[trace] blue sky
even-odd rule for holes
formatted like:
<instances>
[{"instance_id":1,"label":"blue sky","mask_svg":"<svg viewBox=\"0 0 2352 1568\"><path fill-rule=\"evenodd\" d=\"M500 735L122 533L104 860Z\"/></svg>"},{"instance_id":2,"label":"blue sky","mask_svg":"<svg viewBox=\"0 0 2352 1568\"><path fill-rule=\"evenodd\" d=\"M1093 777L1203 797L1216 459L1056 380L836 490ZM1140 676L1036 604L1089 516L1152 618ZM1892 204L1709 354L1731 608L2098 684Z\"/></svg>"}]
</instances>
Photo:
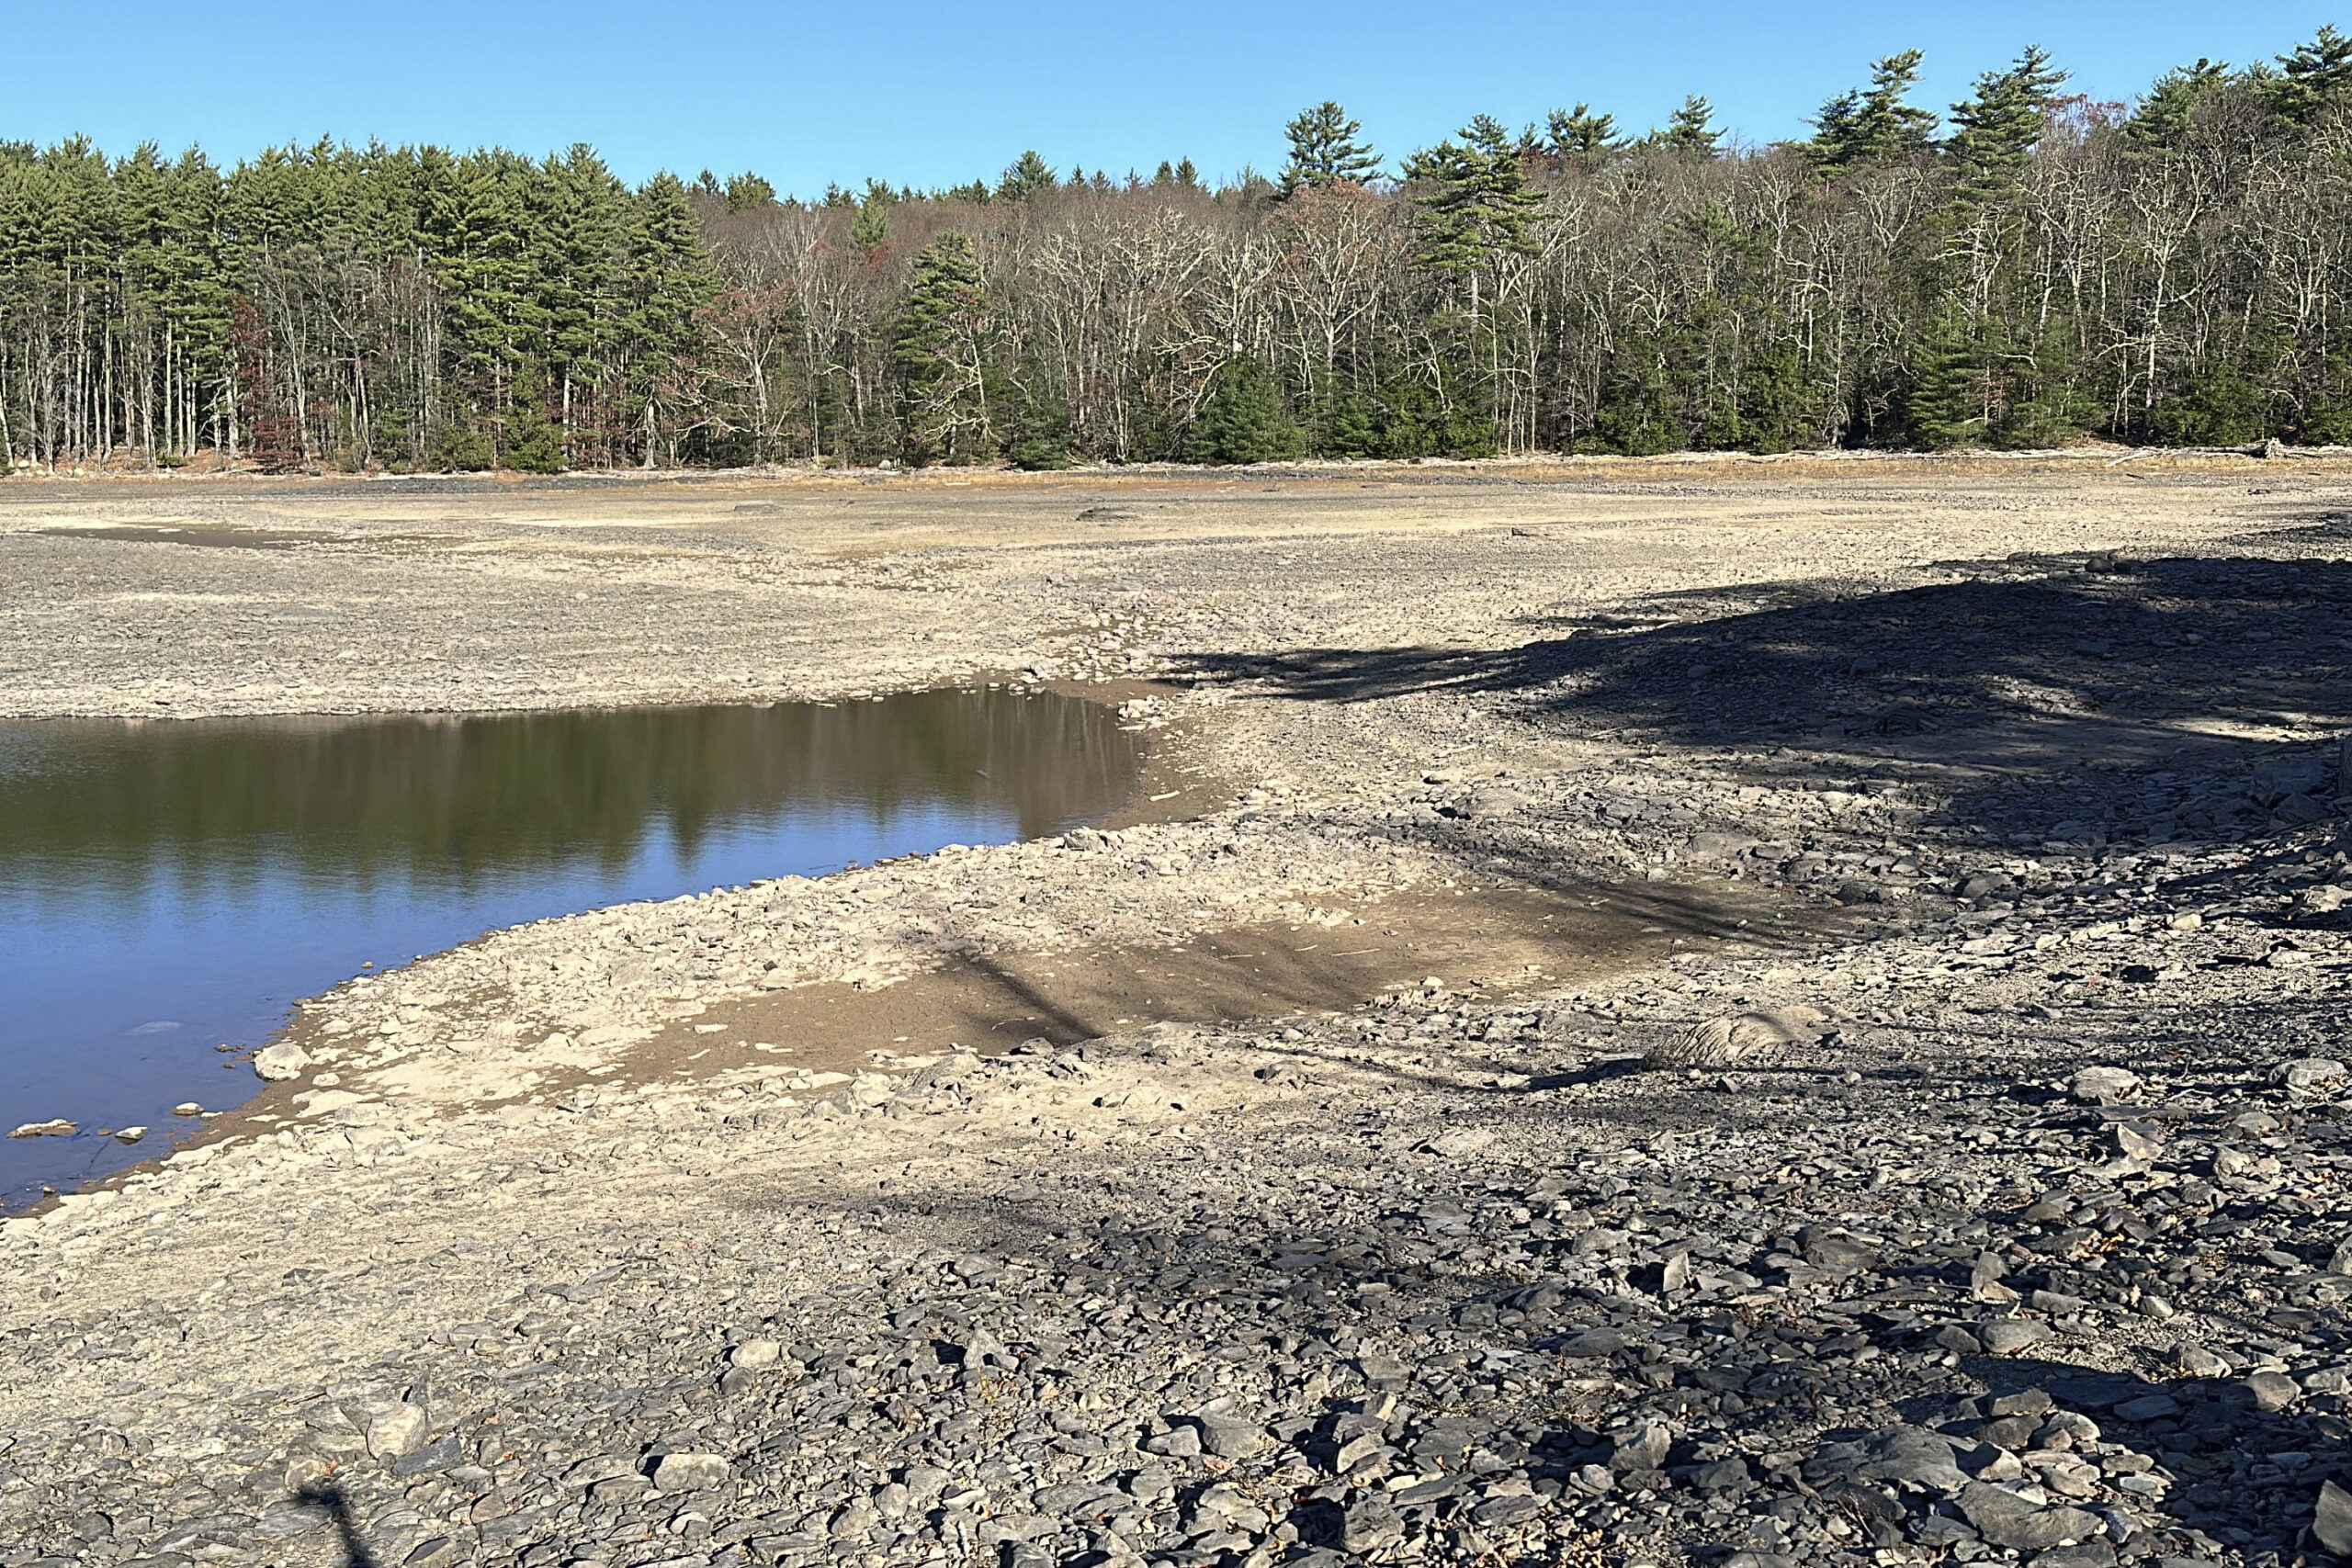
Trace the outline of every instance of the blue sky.
<instances>
[{"instance_id":1,"label":"blue sky","mask_svg":"<svg viewBox=\"0 0 2352 1568\"><path fill-rule=\"evenodd\" d=\"M1708 96L1723 121L1754 142L1798 135L1823 98L1866 79L1869 60L1910 46L1928 51L1920 101L1939 109L2030 41L2043 44L2093 96L2128 98L2162 70L2205 54L2240 63L2281 52L2337 16L2329 6L2279 0L1900 4L1551 0L1545 4L1071 3L960 5L871 0L820 5L704 0L654 6L578 0L560 5L412 0L395 6L241 3L209 6L123 0L102 8L19 6L9 26L10 84L0 136L45 141L83 131L117 152L150 138L173 150L195 141L226 163L269 144L319 138L504 144L535 153L588 141L626 177L754 168L797 195L876 175L924 187L992 175L1028 147L1059 168L1142 169L1188 154L1212 177L1281 163L1283 122L1306 103L1339 97L1391 157L1437 140L1478 111L1517 125L1583 98L1637 130L1661 122L1688 92Z\"/></svg>"}]
</instances>

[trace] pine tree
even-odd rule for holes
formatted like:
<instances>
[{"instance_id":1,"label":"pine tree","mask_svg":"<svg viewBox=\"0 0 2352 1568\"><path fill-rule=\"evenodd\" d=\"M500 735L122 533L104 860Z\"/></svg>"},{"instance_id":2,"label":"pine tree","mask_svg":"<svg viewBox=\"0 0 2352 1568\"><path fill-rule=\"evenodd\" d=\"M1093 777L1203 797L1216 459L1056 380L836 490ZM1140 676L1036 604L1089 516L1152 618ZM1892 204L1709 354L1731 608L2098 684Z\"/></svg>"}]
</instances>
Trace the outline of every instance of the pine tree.
<instances>
[{"instance_id":1,"label":"pine tree","mask_svg":"<svg viewBox=\"0 0 2352 1568\"><path fill-rule=\"evenodd\" d=\"M1013 201L1023 200L1039 192L1056 189L1057 180L1051 168L1035 150L1023 152L1001 175L997 193L1000 199Z\"/></svg>"},{"instance_id":2,"label":"pine tree","mask_svg":"<svg viewBox=\"0 0 2352 1568\"><path fill-rule=\"evenodd\" d=\"M1953 131L1946 143L1969 191L1983 196L2013 186L2041 136L2049 112L2057 101L2057 87L2067 80L2067 73L2051 68L2049 55L2037 46L2030 46L2007 71L1981 74L1970 99L1951 107Z\"/></svg>"},{"instance_id":3,"label":"pine tree","mask_svg":"<svg viewBox=\"0 0 2352 1568\"><path fill-rule=\"evenodd\" d=\"M862 256L871 257L887 246L890 237L888 212L890 195L888 186L877 180L869 180L866 192L860 204L850 235L851 247Z\"/></svg>"},{"instance_id":4,"label":"pine tree","mask_svg":"<svg viewBox=\"0 0 2352 1568\"><path fill-rule=\"evenodd\" d=\"M1713 157L1718 153L1723 132L1713 125L1713 107L1705 97L1692 95L1673 113L1665 130L1653 132L1645 139L1648 145L1690 157Z\"/></svg>"},{"instance_id":5,"label":"pine tree","mask_svg":"<svg viewBox=\"0 0 2352 1568\"><path fill-rule=\"evenodd\" d=\"M730 215L776 205L776 191L770 182L754 173L746 172L730 177L726 181L723 196L726 209Z\"/></svg>"},{"instance_id":6,"label":"pine tree","mask_svg":"<svg viewBox=\"0 0 2352 1568\"><path fill-rule=\"evenodd\" d=\"M2176 68L2156 80L2123 129L2134 151L2143 153L2169 150L2186 138L2206 103L2230 80L2228 65L2200 57L2193 65Z\"/></svg>"},{"instance_id":7,"label":"pine tree","mask_svg":"<svg viewBox=\"0 0 2352 1568\"><path fill-rule=\"evenodd\" d=\"M627 306L619 334L629 359L626 414L638 430L643 466L654 467L659 457L675 458L678 417L686 404L696 346L696 313L714 288L688 190L673 174L656 175L636 196L630 219L622 286Z\"/></svg>"},{"instance_id":8,"label":"pine tree","mask_svg":"<svg viewBox=\"0 0 2352 1568\"><path fill-rule=\"evenodd\" d=\"M990 439L986 355L990 320L984 277L969 237L952 229L943 233L916 256L908 294L899 315L893 356L903 374L907 398L907 457L916 463L971 461L988 456Z\"/></svg>"},{"instance_id":9,"label":"pine tree","mask_svg":"<svg viewBox=\"0 0 2352 1568\"><path fill-rule=\"evenodd\" d=\"M1851 90L1826 103L1815 123L1817 131L1804 150L1816 164L1830 170L1892 162L1927 150L1936 126L1935 115L1905 102L1917 77L1924 54L1915 49L1882 59L1872 65L1872 85L1867 90Z\"/></svg>"},{"instance_id":10,"label":"pine tree","mask_svg":"<svg viewBox=\"0 0 2352 1568\"><path fill-rule=\"evenodd\" d=\"M1285 129L1291 157L1279 183L1282 195L1288 197L1302 188L1321 189L1342 184L1364 185L1377 177L1381 161L1375 151L1361 140L1362 127L1335 101L1329 100L1303 111Z\"/></svg>"},{"instance_id":11,"label":"pine tree","mask_svg":"<svg viewBox=\"0 0 2352 1568\"><path fill-rule=\"evenodd\" d=\"M1523 164L1514 141L1499 123L1482 114L1460 132L1461 141L1449 140L1408 158L1404 172L1422 217L1423 243L1415 263L1422 270L1440 273L1470 272L1490 268L1502 254L1529 250L1529 227L1543 204L1541 194L1527 188Z\"/></svg>"},{"instance_id":12,"label":"pine tree","mask_svg":"<svg viewBox=\"0 0 2352 1568\"><path fill-rule=\"evenodd\" d=\"M1547 119L1548 151L1559 160L1589 164L1623 149L1627 144L1617 137L1613 115L1593 113L1588 104L1580 101L1570 111L1552 110Z\"/></svg>"},{"instance_id":13,"label":"pine tree","mask_svg":"<svg viewBox=\"0 0 2352 1568\"><path fill-rule=\"evenodd\" d=\"M1222 367L1185 442L1184 456L1192 462L1253 463L1294 459L1305 455L1306 438L1284 407L1281 388L1272 371L1254 357L1235 357Z\"/></svg>"},{"instance_id":14,"label":"pine tree","mask_svg":"<svg viewBox=\"0 0 2352 1568\"><path fill-rule=\"evenodd\" d=\"M2297 46L2291 54L2277 56L2280 71L2265 74L2261 84L2263 100L2272 112L2299 127L2312 124L2325 110L2344 102L2352 92L2352 39L2340 35L2333 26L2323 26L2311 42Z\"/></svg>"}]
</instances>

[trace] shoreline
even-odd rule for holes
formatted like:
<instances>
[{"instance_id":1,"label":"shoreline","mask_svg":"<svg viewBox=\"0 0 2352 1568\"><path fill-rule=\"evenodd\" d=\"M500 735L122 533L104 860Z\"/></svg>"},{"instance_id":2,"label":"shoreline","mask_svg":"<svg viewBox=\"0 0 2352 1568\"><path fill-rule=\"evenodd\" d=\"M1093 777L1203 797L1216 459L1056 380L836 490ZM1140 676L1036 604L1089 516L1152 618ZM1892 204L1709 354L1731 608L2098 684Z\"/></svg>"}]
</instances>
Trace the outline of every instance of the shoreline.
<instances>
[{"instance_id":1,"label":"shoreline","mask_svg":"<svg viewBox=\"0 0 2352 1568\"><path fill-rule=\"evenodd\" d=\"M480 573L505 626L466 689L610 692L711 677L714 653L786 626L776 682L921 678L937 644L1030 679L1146 678L1182 816L516 927L305 1004L330 1100L0 1231L0 1483L22 1501L0 1547L130 1560L327 1562L341 1550L312 1495L330 1483L379 1562L739 1565L1082 1558L1115 1564L1634 1557L1905 1562L2067 1529L2093 1568L2170 1557L2250 1566L2310 1521L2320 1468L2231 1469L2241 1454L2317 1453L2351 1417L2328 1258L2352 1070L2323 1068L2352 1004L2336 736L2345 728L2338 479L2255 497L2191 480L1926 490L1859 462L1854 480L1657 486L1634 497L1514 486L1154 495L1135 517L1073 527L1071 483L1005 484L987 508L897 513L629 521L628 592L580 591L506 522L441 522L481 548L328 542L263 552L73 540L75 587L0 623L0 651L39 625L87 629L0 670L0 705L96 690L118 666L116 592L364 613L369 637L422 649L413 603L451 603L438 636L492 637L449 573ZM0 489L0 568L24 581L65 545L26 537ZM1891 1464L1878 1532L1819 1498ZM557 554L610 563L611 519L586 517ZM229 702L242 697L199 649L178 678ZM611 650L660 644L630 688L609 684ZM1989 1403L2032 1391L2044 1414L2013 1432ZM249 656L268 618L221 623Z\"/></svg>"}]
</instances>

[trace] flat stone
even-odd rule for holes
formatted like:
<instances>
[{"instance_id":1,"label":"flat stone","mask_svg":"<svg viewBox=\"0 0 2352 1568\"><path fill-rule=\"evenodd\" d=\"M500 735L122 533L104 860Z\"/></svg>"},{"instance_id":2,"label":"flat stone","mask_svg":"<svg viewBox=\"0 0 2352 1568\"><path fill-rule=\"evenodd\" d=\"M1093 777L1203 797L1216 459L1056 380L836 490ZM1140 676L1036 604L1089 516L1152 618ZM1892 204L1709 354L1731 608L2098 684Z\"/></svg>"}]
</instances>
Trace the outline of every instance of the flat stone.
<instances>
[{"instance_id":1,"label":"flat stone","mask_svg":"<svg viewBox=\"0 0 2352 1568\"><path fill-rule=\"evenodd\" d=\"M2120 1066L2099 1066L2083 1068L2075 1074L2068 1085L2070 1096L2079 1102L2095 1105L2109 1105L2122 1102L2136 1096L2141 1087L2139 1076Z\"/></svg>"},{"instance_id":2,"label":"flat stone","mask_svg":"<svg viewBox=\"0 0 2352 1568\"><path fill-rule=\"evenodd\" d=\"M1970 1485L1968 1476L1958 1467L1951 1440L1937 1433L1910 1425L1883 1427L1853 1441L1826 1445L1803 1467L1806 1480L1817 1484L1846 1478L1860 1481L1905 1482L1950 1494Z\"/></svg>"},{"instance_id":3,"label":"flat stone","mask_svg":"<svg viewBox=\"0 0 2352 1568\"><path fill-rule=\"evenodd\" d=\"M370 1417L366 1431L366 1445L371 1457L389 1461L415 1451L424 1445L428 1433L428 1414L417 1405L403 1402L393 1404Z\"/></svg>"},{"instance_id":4,"label":"flat stone","mask_svg":"<svg viewBox=\"0 0 2352 1568\"><path fill-rule=\"evenodd\" d=\"M258 1077L268 1081L288 1081L299 1077L310 1063L310 1058L300 1046L290 1041L279 1041L265 1047L254 1056L253 1065Z\"/></svg>"},{"instance_id":5,"label":"flat stone","mask_svg":"<svg viewBox=\"0 0 2352 1568\"><path fill-rule=\"evenodd\" d=\"M2003 1487L1974 1481L1960 1492L1959 1506L1969 1522L1987 1543L2021 1551L2041 1551L2093 1539L2099 1533L2103 1523L2097 1515L2074 1507L2040 1506Z\"/></svg>"},{"instance_id":6,"label":"flat stone","mask_svg":"<svg viewBox=\"0 0 2352 1568\"><path fill-rule=\"evenodd\" d=\"M2331 1479L2323 1482L2315 1505L2312 1529L2313 1537L2330 1552L2340 1557L2352 1555L2352 1495Z\"/></svg>"},{"instance_id":7,"label":"flat stone","mask_svg":"<svg viewBox=\"0 0 2352 1568\"><path fill-rule=\"evenodd\" d=\"M1988 1351L1996 1354L2008 1354L2040 1344L2051 1337L2045 1325L2028 1319L1997 1319L1980 1325L1975 1332Z\"/></svg>"},{"instance_id":8,"label":"flat stone","mask_svg":"<svg viewBox=\"0 0 2352 1568\"><path fill-rule=\"evenodd\" d=\"M728 1485L734 1477L730 1463L722 1456L711 1453L676 1452L662 1456L650 1475L655 1487L664 1495L718 1490Z\"/></svg>"}]
</instances>

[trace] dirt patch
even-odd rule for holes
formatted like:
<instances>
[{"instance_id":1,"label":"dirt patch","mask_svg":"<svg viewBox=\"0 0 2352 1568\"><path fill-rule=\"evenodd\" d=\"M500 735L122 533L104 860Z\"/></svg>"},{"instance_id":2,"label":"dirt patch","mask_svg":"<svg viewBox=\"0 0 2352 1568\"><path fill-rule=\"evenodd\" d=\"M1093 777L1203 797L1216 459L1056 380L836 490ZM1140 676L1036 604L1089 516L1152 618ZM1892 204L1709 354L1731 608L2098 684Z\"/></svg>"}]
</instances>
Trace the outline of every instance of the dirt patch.
<instances>
[{"instance_id":1,"label":"dirt patch","mask_svg":"<svg viewBox=\"0 0 2352 1568\"><path fill-rule=\"evenodd\" d=\"M1170 948L1119 945L1013 953L954 964L874 991L832 982L717 1003L697 1018L672 1024L601 1076L626 1082L713 1076L763 1063L818 1072L867 1069L876 1054L922 1055L959 1047L991 1055L1038 1036L1062 1045L1159 1023L1226 1024L1344 1010L1436 977L1451 992L1476 991L1491 1003L1656 964L1679 951L1721 951L1797 941L1826 924L1776 926L1771 903L1758 890L1725 882L1673 886L1583 886L1559 891L1507 886L1420 889L1301 923L1258 923L1204 932Z\"/></svg>"}]
</instances>

